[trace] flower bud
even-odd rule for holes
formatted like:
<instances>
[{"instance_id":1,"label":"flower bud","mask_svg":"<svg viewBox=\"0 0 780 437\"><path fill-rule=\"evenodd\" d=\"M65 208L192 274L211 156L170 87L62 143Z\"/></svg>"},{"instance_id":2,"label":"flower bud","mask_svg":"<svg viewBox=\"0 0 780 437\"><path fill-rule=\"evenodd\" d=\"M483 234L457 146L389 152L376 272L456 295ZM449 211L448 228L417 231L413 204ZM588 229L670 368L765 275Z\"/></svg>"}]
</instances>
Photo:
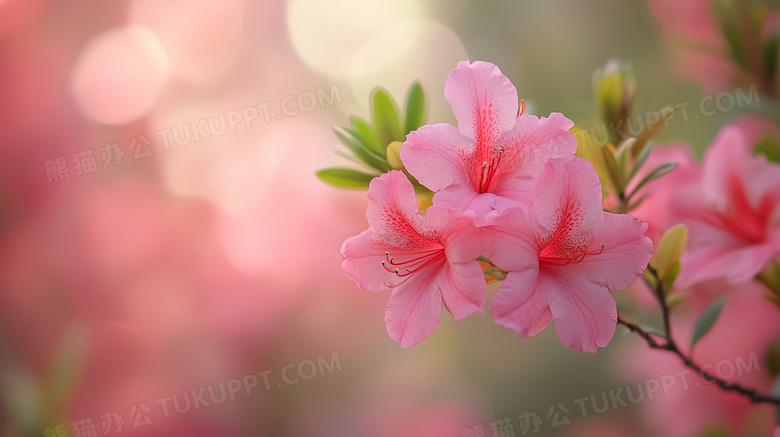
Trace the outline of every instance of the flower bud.
<instances>
[{"instance_id":1,"label":"flower bud","mask_svg":"<svg viewBox=\"0 0 780 437\"><path fill-rule=\"evenodd\" d=\"M615 123L630 116L635 94L636 84L631 65L626 63L613 59L608 61L604 68L597 70L594 74L594 96L596 108L604 123ZM612 140L616 143L621 139L616 138Z\"/></svg>"},{"instance_id":2,"label":"flower bud","mask_svg":"<svg viewBox=\"0 0 780 437\"><path fill-rule=\"evenodd\" d=\"M403 170L404 168L403 164L400 158L400 151L402 143L399 141L394 141L387 146L386 153L387 160L390 166L395 170Z\"/></svg>"},{"instance_id":3,"label":"flower bud","mask_svg":"<svg viewBox=\"0 0 780 437\"><path fill-rule=\"evenodd\" d=\"M687 228L683 225L677 225L667 230L662 237L651 259L650 264L656 271L661 281L668 277L675 270L675 265L678 264L687 240Z\"/></svg>"}]
</instances>

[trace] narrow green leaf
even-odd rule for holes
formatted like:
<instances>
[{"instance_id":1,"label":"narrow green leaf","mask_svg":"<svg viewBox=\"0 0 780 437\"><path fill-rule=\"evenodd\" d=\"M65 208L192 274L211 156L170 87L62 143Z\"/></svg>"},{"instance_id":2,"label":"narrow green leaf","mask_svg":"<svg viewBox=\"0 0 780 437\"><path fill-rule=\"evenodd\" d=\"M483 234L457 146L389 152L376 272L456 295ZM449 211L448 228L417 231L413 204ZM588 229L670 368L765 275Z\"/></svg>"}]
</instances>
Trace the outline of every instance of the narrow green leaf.
<instances>
[{"instance_id":1,"label":"narrow green leaf","mask_svg":"<svg viewBox=\"0 0 780 437\"><path fill-rule=\"evenodd\" d=\"M377 156L382 157L385 155L384 147L380 147L375 129L366 121L353 115L350 120L354 129L344 129L348 132L369 150L376 154Z\"/></svg>"},{"instance_id":2,"label":"narrow green leaf","mask_svg":"<svg viewBox=\"0 0 780 437\"><path fill-rule=\"evenodd\" d=\"M610 147L604 145L601 149L605 165L606 166L608 175L613 186L617 193L622 195L626 186L623 184L621 173L618 167L613 153Z\"/></svg>"},{"instance_id":3,"label":"narrow green leaf","mask_svg":"<svg viewBox=\"0 0 780 437\"><path fill-rule=\"evenodd\" d=\"M374 91L372 98L372 117L376 131L376 137L382 154L388 145L394 141L404 141L405 137L399 116L399 112L395 103L385 90L380 88Z\"/></svg>"},{"instance_id":4,"label":"narrow green leaf","mask_svg":"<svg viewBox=\"0 0 780 437\"><path fill-rule=\"evenodd\" d=\"M633 179L644 164L649 156L652 149L652 142L645 145L637 159L636 163L631 170L628 177L628 181Z\"/></svg>"},{"instance_id":5,"label":"narrow green leaf","mask_svg":"<svg viewBox=\"0 0 780 437\"><path fill-rule=\"evenodd\" d=\"M647 199L649 195L645 194L640 197L640 198L633 202L628 205L626 213L629 213L641 205L643 201Z\"/></svg>"},{"instance_id":6,"label":"narrow green leaf","mask_svg":"<svg viewBox=\"0 0 780 437\"><path fill-rule=\"evenodd\" d=\"M337 187L346 188L367 189L374 176L354 169L344 168L328 168L320 170L316 174L317 177L324 182Z\"/></svg>"},{"instance_id":7,"label":"narrow green leaf","mask_svg":"<svg viewBox=\"0 0 780 437\"><path fill-rule=\"evenodd\" d=\"M636 142L636 138L631 137L626 139L620 143L615 154L615 160L619 169L623 169L626 168L627 155L630 155L630 150L632 150L633 146Z\"/></svg>"},{"instance_id":8,"label":"narrow green leaf","mask_svg":"<svg viewBox=\"0 0 780 437\"><path fill-rule=\"evenodd\" d=\"M643 178L636 187L632 193L629 198L639 191L643 186L652 181L659 178L675 169L677 166L677 162L667 162L657 167Z\"/></svg>"},{"instance_id":9,"label":"narrow green leaf","mask_svg":"<svg viewBox=\"0 0 780 437\"><path fill-rule=\"evenodd\" d=\"M643 132L637 137L637 141L634 146L633 154L636 157L643 151L645 146L650 143L654 136L662 130L670 125L670 121L676 116L676 109L671 106L664 106L658 112L659 118L654 120L646 126Z\"/></svg>"},{"instance_id":10,"label":"narrow green leaf","mask_svg":"<svg viewBox=\"0 0 780 437\"><path fill-rule=\"evenodd\" d=\"M773 80L777 71L778 63L778 51L780 48L780 36L776 35L772 35L765 44L763 50L763 54L764 70L767 78Z\"/></svg>"},{"instance_id":11,"label":"narrow green leaf","mask_svg":"<svg viewBox=\"0 0 780 437\"><path fill-rule=\"evenodd\" d=\"M777 306L780 310L780 298L779 298L774 294L763 294L764 299L770 303L771 304Z\"/></svg>"},{"instance_id":12,"label":"narrow green leaf","mask_svg":"<svg viewBox=\"0 0 780 437\"><path fill-rule=\"evenodd\" d=\"M726 302L726 297L722 297L711 304L702 314L697 321L694 330L692 341L691 348L711 330L720 314L723 307Z\"/></svg>"},{"instance_id":13,"label":"narrow green leaf","mask_svg":"<svg viewBox=\"0 0 780 437\"><path fill-rule=\"evenodd\" d=\"M722 35L726 41L728 46L730 56L743 67L748 67L747 56L744 50L740 33L737 25L737 21L739 16L739 11L735 10L735 6L732 2L722 1L715 1L713 3L716 16L720 29Z\"/></svg>"},{"instance_id":14,"label":"narrow green leaf","mask_svg":"<svg viewBox=\"0 0 780 437\"><path fill-rule=\"evenodd\" d=\"M405 115L405 127L404 129L406 134L419 128L425 123L426 114L425 97L423 89L419 82L415 82L410 89L407 97Z\"/></svg>"},{"instance_id":15,"label":"narrow green leaf","mask_svg":"<svg viewBox=\"0 0 780 437\"><path fill-rule=\"evenodd\" d=\"M350 139L336 128L334 128L334 133L339 139L352 153L358 160L367 166L381 172L385 172L390 170L389 164L384 160L378 157L367 149L363 144Z\"/></svg>"},{"instance_id":16,"label":"narrow green leaf","mask_svg":"<svg viewBox=\"0 0 780 437\"><path fill-rule=\"evenodd\" d=\"M356 157L350 150L343 148L339 148L334 151L335 154L340 156L358 165L365 166L366 164Z\"/></svg>"}]
</instances>

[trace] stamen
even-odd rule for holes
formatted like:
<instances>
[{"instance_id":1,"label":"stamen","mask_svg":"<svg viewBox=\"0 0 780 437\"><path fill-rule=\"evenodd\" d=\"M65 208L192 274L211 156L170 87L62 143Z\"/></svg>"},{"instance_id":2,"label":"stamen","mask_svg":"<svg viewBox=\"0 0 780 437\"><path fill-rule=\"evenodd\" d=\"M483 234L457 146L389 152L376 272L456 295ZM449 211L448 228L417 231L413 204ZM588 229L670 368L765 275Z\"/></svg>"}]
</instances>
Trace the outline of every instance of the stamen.
<instances>
[{"instance_id":1,"label":"stamen","mask_svg":"<svg viewBox=\"0 0 780 437\"><path fill-rule=\"evenodd\" d=\"M400 278L406 278L395 284L388 284L383 275L382 281L385 286L389 288L394 288L404 283L408 277L439 259L438 255L444 250L441 248L427 250L421 253L418 257L405 261L398 262L395 258L390 258L389 252L385 253L385 260L381 261L381 264L386 271L395 275ZM402 267L403 271L399 268Z\"/></svg>"},{"instance_id":2,"label":"stamen","mask_svg":"<svg viewBox=\"0 0 780 437\"><path fill-rule=\"evenodd\" d=\"M581 249L574 254L557 255L547 256L540 256L539 261L543 264L557 266L564 266L570 263L580 263L588 256L593 255L597 255L603 252L606 245L602 244L597 252L587 252L587 245L583 245Z\"/></svg>"},{"instance_id":3,"label":"stamen","mask_svg":"<svg viewBox=\"0 0 780 437\"><path fill-rule=\"evenodd\" d=\"M489 165L487 161L483 161L482 171L478 188L480 193L484 193L487 192L500 164L501 157L504 151L503 147L496 148ZM487 170L487 175L485 174L485 170Z\"/></svg>"}]
</instances>

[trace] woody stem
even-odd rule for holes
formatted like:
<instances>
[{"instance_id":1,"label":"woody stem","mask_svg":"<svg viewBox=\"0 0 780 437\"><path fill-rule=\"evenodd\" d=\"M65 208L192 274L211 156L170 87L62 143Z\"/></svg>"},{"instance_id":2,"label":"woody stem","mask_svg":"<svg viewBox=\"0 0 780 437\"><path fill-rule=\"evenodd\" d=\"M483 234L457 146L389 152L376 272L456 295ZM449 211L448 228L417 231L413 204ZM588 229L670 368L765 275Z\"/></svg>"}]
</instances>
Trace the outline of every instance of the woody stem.
<instances>
[{"instance_id":1,"label":"woody stem","mask_svg":"<svg viewBox=\"0 0 780 437\"><path fill-rule=\"evenodd\" d=\"M621 317L617 316L617 324L624 326L644 339L650 348L668 351L678 356L685 366L697 372L701 377L715 384L723 390L738 393L748 398L754 403L766 403L780 405L780 398L770 396L734 383L724 380L704 370L689 356L682 352L673 338L671 328L669 307L663 294L663 286L655 269L648 265L648 270L655 280L654 293L660 304L664 328L663 343L656 340L653 335L637 325L627 321Z\"/></svg>"}]
</instances>

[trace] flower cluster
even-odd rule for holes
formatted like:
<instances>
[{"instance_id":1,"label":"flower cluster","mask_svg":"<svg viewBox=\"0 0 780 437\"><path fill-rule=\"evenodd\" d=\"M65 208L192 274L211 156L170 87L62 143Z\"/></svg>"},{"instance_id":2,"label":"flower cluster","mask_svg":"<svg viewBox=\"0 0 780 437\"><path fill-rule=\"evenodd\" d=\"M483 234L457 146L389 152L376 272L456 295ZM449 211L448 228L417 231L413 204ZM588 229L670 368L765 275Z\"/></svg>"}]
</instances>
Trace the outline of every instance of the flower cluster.
<instances>
[{"instance_id":1,"label":"flower cluster","mask_svg":"<svg viewBox=\"0 0 780 437\"><path fill-rule=\"evenodd\" d=\"M435 330L440 320L442 303L457 321L484 310L489 292L482 265L500 272L503 282L490 301L493 320L525 337L536 335L553 322L557 336L565 347L591 352L607 345L615 332L617 314L615 301L609 291L629 287L643 272L652 255L652 242L644 234L648 225L629 215L603 211L601 182L590 161L574 156L578 142L569 131L574 124L558 112L542 119L524 112L524 103L519 102L516 89L494 64L460 62L447 79L444 94L459 124L427 124L409 133L400 149L402 169L390 171L372 179L369 186L368 229L342 244L343 269L363 290L392 290L385 316L388 333L405 348L419 343ZM406 173L434 193L431 207L419 209L415 188Z\"/></svg>"}]
</instances>

